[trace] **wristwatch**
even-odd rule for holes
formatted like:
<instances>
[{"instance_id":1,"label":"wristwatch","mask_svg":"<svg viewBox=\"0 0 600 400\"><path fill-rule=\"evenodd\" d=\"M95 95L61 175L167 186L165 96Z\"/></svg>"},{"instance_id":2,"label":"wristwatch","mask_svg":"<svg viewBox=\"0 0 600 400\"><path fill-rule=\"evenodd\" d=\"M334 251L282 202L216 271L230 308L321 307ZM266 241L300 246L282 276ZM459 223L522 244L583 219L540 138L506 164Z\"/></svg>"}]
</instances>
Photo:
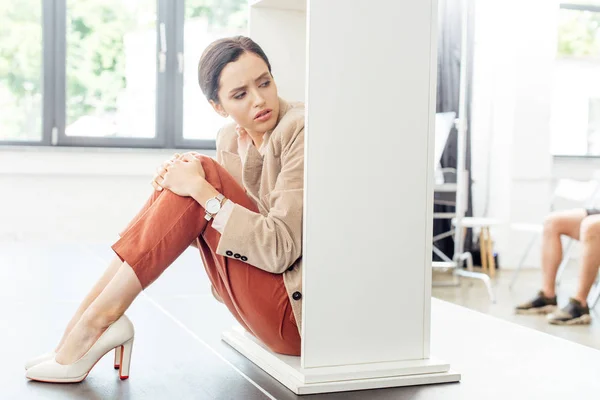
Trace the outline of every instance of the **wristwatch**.
<instances>
[{"instance_id":1,"label":"wristwatch","mask_svg":"<svg viewBox=\"0 0 600 400\"><path fill-rule=\"evenodd\" d=\"M218 195L214 197L207 200L205 206L205 212L206 210L205 219L208 221L212 218L218 213L222 206L223 201L225 198L223 194L218 194Z\"/></svg>"}]
</instances>

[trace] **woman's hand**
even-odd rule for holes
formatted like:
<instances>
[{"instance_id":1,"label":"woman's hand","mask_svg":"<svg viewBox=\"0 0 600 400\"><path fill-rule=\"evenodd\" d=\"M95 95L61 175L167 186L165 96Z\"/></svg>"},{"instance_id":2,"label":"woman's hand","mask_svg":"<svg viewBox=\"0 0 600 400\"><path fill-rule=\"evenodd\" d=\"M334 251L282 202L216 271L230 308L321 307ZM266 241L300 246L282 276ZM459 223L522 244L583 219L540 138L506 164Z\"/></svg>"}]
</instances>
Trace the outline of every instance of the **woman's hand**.
<instances>
[{"instance_id":1,"label":"woman's hand","mask_svg":"<svg viewBox=\"0 0 600 400\"><path fill-rule=\"evenodd\" d=\"M158 183L158 180L162 181L167 171L168 166L169 166L176 160L177 160L183 156L179 153L175 153L172 158L164 162L161 166L157 168L156 173L153 178L151 182L152 185L156 191L162 191L163 187Z\"/></svg>"},{"instance_id":2,"label":"woman's hand","mask_svg":"<svg viewBox=\"0 0 600 400\"><path fill-rule=\"evenodd\" d=\"M170 190L177 195L185 197L191 196L197 192L199 187L205 182L205 174L200 160L191 153L188 153L173 161L166 168L166 172L163 176L158 176L156 181L159 186Z\"/></svg>"},{"instance_id":3,"label":"woman's hand","mask_svg":"<svg viewBox=\"0 0 600 400\"><path fill-rule=\"evenodd\" d=\"M242 136L242 137L247 135L247 131L242 127L238 124L235 129L238 136Z\"/></svg>"}]
</instances>

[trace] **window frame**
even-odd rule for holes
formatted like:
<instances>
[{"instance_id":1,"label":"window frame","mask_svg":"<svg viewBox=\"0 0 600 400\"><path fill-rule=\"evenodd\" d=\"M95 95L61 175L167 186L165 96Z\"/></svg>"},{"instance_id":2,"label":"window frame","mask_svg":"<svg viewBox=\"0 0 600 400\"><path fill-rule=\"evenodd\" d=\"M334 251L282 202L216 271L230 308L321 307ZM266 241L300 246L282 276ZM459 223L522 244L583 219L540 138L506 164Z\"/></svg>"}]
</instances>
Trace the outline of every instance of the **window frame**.
<instances>
[{"instance_id":1,"label":"window frame","mask_svg":"<svg viewBox=\"0 0 600 400\"><path fill-rule=\"evenodd\" d=\"M564 9L582 11L587 11L596 12L600 13L600 4L598 5L589 4L573 2L566 2L564 3L560 3L559 6L560 9Z\"/></svg>"},{"instance_id":2,"label":"window frame","mask_svg":"<svg viewBox=\"0 0 600 400\"><path fill-rule=\"evenodd\" d=\"M214 150L216 146L216 140L197 139L188 139L183 137L183 79L185 0L155 0L157 5L156 44L156 105L155 138L149 138L67 136L65 132L66 124L66 43L67 0L42 0L42 72L42 135L39 141L23 140L0 140L0 146L98 147L183 149ZM160 71L158 66L161 47L160 26L164 23L166 63L164 72Z\"/></svg>"}]
</instances>

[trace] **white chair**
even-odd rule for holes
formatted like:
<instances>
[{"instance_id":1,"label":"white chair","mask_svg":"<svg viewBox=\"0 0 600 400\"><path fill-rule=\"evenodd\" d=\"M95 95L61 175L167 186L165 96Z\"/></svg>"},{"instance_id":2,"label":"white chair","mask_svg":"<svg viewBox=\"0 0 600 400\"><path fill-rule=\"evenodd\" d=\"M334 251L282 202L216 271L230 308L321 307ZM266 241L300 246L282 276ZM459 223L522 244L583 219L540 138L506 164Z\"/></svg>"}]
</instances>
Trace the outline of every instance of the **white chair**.
<instances>
[{"instance_id":1,"label":"white chair","mask_svg":"<svg viewBox=\"0 0 600 400\"><path fill-rule=\"evenodd\" d=\"M597 304L600 299L600 278L597 278L595 283L591 290L587 300L588 300L588 308L593 309Z\"/></svg>"},{"instance_id":2,"label":"white chair","mask_svg":"<svg viewBox=\"0 0 600 400\"><path fill-rule=\"evenodd\" d=\"M455 212L433 213L434 219L444 219L455 220L459 217L461 222L457 230L455 224L449 231L440 233L434 236L432 250L442 261L432 261L432 267L439 270L453 270L454 279L451 283L436 282L434 286L456 286L460 284L460 278L480 279L485 285L491 301L495 303L495 296L492 289L489 275L473 271L473 262L471 253L463 251L464 245L464 214L467 205L468 179L464 180L464 187L459 189L456 178L449 182L445 177L456 176L458 170L451 168L441 168L440 162L445 145L452 128L457 121L455 120L456 112L436 113L435 157L436 169L435 189L436 197L433 203L457 207L457 196L462 196L464 206L460 213ZM455 243L455 253L452 259L435 246L436 242L447 237L454 237ZM456 241L461 241L456 247ZM461 267L466 264L466 270Z\"/></svg>"},{"instance_id":3,"label":"white chair","mask_svg":"<svg viewBox=\"0 0 600 400\"><path fill-rule=\"evenodd\" d=\"M434 190L435 194L434 201L434 205L443 205L455 207L456 203L457 184L455 178L448 183L446 177L456 177L456 168L441 168L441 160L446 143L455 122L456 112L446 112L444 113L436 113L435 118L435 136L434 157L435 185ZM437 268L452 268L456 265L451 259L436 246L436 242L443 239L454 235L454 229L440 233L433 237L433 252L444 261L434 262L433 266ZM434 212L433 219L451 219L457 216L455 212L439 213Z\"/></svg>"},{"instance_id":4,"label":"white chair","mask_svg":"<svg viewBox=\"0 0 600 400\"><path fill-rule=\"evenodd\" d=\"M462 220L462 224L463 228L478 229L480 230L479 241L482 272L485 273L489 270L489 275L491 278L495 278L495 272L496 266L494 258L490 229L493 226L497 226L502 224L501 221L493 218L481 217L464 217ZM451 222L456 225L456 219Z\"/></svg>"},{"instance_id":5,"label":"white chair","mask_svg":"<svg viewBox=\"0 0 600 400\"><path fill-rule=\"evenodd\" d=\"M558 208L555 206L561 201L568 201L571 205L578 204L584 208L593 207L600 194L600 169L593 173L592 179L588 181L581 181L569 179L561 179L558 181L551 200L551 210L555 212ZM543 230L543 224L527 223L514 223L510 225L511 229L524 232L530 232L532 235L522 255L508 287L513 288L520 272L530 252L537 240L541 237ZM563 258L557 272L556 282L558 287L565 268L570 259L572 249L575 241L569 237L565 243L563 251Z\"/></svg>"}]
</instances>

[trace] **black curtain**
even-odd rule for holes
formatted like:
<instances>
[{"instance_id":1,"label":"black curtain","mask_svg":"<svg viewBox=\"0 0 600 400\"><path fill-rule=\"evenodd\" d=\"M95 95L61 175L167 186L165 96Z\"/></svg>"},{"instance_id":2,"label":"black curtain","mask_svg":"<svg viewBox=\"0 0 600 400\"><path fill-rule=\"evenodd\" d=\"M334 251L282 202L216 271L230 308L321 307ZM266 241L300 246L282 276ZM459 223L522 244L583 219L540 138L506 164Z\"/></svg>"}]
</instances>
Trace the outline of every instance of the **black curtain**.
<instances>
[{"instance_id":1,"label":"black curtain","mask_svg":"<svg viewBox=\"0 0 600 400\"><path fill-rule=\"evenodd\" d=\"M459 94L461 59L462 11L462 0L438 0L438 60L437 83L437 99L436 112L456 112L458 117L459 105ZM466 213L467 217L472 215L471 165L471 139L470 129L472 68L473 64L472 60L474 17L474 0L467 0L468 14L468 34L467 41L468 45L467 80L467 104L466 161L466 167L469 179L468 192L468 208ZM453 128L448 138L441 160L442 167L457 168L457 130ZM435 243L440 250L451 258L454 253L454 241L451 236ZM449 231L451 227L451 220L434 220L433 231L434 235ZM455 207L440 205L435 205L434 212L453 212ZM469 229L465 242L465 251L470 251L473 247L472 235ZM434 260L440 259L434 254Z\"/></svg>"}]
</instances>

